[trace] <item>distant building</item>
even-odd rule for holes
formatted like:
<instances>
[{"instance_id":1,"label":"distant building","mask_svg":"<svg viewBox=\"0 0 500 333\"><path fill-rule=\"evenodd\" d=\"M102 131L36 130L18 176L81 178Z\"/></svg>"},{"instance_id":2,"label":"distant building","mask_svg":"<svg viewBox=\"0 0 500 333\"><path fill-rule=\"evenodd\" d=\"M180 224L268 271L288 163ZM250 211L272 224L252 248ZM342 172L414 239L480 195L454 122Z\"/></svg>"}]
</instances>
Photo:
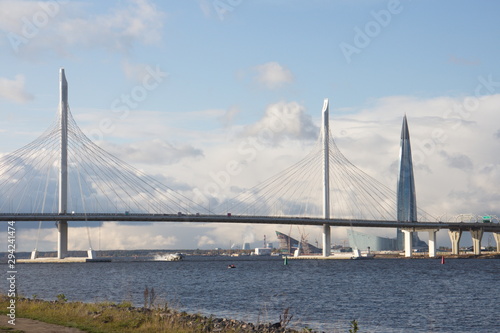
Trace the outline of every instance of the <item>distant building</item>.
<instances>
[{"instance_id":1,"label":"distant building","mask_svg":"<svg viewBox=\"0 0 500 333\"><path fill-rule=\"evenodd\" d=\"M417 208L414 176L411 150L410 137L406 114L403 119L400 146L400 156L399 173L397 187L397 221L404 222L417 222ZM398 227L397 232L397 250L404 250L404 236L402 231ZM412 247L421 248L423 243L418 237L417 232L412 232Z\"/></svg>"},{"instance_id":2,"label":"distant building","mask_svg":"<svg viewBox=\"0 0 500 333\"><path fill-rule=\"evenodd\" d=\"M271 255L271 253L272 249L270 248L255 248L255 255Z\"/></svg>"},{"instance_id":3,"label":"distant building","mask_svg":"<svg viewBox=\"0 0 500 333\"><path fill-rule=\"evenodd\" d=\"M369 247L371 251L393 251L397 250L397 238L387 238L358 232L351 229L347 229L347 233L349 241L350 248L356 248L362 251L368 250Z\"/></svg>"},{"instance_id":4,"label":"distant building","mask_svg":"<svg viewBox=\"0 0 500 333\"><path fill-rule=\"evenodd\" d=\"M278 231L275 231L280 244L280 252L284 253L288 253L293 254L296 249L300 247L301 249L300 253L305 254L315 254L322 253L321 249L309 243L304 240L301 242L293 238Z\"/></svg>"},{"instance_id":5,"label":"distant building","mask_svg":"<svg viewBox=\"0 0 500 333\"><path fill-rule=\"evenodd\" d=\"M241 249L245 250L249 250L251 249L250 244L251 243L246 242L248 243L244 243L243 246L243 248Z\"/></svg>"},{"instance_id":6,"label":"distant building","mask_svg":"<svg viewBox=\"0 0 500 333\"><path fill-rule=\"evenodd\" d=\"M389 238L372 235L359 232L355 231L352 229L347 229L347 233L349 241L350 248L356 248L362 251L368 250L368 246L371 251L396 251L400 250L398 244L398 238ZM424 249L428 247L427 243L421 240L417 236L413 245L414 248Z\"/></svg>"}]
</instances>

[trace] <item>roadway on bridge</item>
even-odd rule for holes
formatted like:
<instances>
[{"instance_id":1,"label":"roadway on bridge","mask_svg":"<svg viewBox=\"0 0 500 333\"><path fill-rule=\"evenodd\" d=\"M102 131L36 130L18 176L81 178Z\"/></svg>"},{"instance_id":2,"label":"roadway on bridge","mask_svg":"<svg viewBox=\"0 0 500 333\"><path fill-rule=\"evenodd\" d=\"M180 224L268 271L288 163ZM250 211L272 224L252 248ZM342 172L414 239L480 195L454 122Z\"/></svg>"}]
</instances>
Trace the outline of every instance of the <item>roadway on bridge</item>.
<instances>
[{"instance_id":1,"label":"roadway on bridge","mask_svg":"<svg viewBox=\"0 0 500 333\"><path fill-rule=\"evenodd\" d=\"M500 223L464 222L406 222L383 220L335 219L337 218L325 219L321 218L287 217L253 216L217 215L185 214L129 214L125 213L107 214L100 213L86 214L53 214L49 213L43 214L20 214L0 214L0 221L66 221L70 222L75 221L98 221L147 222L177 222L210 223L261 224L313 225L320 226L326 224L333 226L356 227L399 228L412 228L416 231L421 230L438 229L468 230L481 228L486 232L500 232Z\"/></svg>"}]
</instances>

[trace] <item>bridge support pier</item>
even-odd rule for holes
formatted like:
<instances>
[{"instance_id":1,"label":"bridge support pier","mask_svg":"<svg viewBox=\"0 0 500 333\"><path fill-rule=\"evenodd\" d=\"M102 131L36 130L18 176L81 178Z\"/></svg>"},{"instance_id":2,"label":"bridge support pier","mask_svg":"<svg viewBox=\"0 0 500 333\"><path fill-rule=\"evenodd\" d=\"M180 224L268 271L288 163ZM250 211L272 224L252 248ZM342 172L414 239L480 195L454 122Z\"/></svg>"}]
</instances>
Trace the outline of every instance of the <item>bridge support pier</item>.
<instances>
[{"instance_id":1,"label":"bridge support pier","mask_svg":"<svg viewBox=\"0 0 500 333\"><path fill-rule=\"evenodd\" d=\"M500 253L500 232L493 232L493 235L496 241L497 247L497 252Z\"/></svg>"},{"instance_id":2,"label":"bridge support pier","mask_svg":"<svg viewBox=\"0 0 500 333\"><path fill-rule=\"evenodd\" d=\"M31 260L34 260L38 258L39 254L38 250L35 248L31 253Z\"/></svg>"},{"instance_id":3,"label":"bridge support pier","mask_svg":"<svg viewBox=\"0 0 500 333\"><path fill-rule=\"evenodd\" d=\"M437 230L430 230L428 231L429 235L428 243L429 253L429 257L435 257L436 255L436 234Z\"/></svg>"},{"instance_id":4,"label":"bridge support pier","mask_svg":"<svg viewBox=\"0 0 500 333\"><path fill-rule=\"evenodd\" d=\"M404 235L404 245L405 257L411 257L412 255L412 244L413 232L409 230L402 230L402 231Z\"/></svg>"},{"instance_id":5,"label":"bridge support pier","mask_svg":"<svg viewBox=\"0 0 500 333\"><path fill-rule=\"evenodd\" d=\"M460 230L451 230L451 229L448 231L451 242L452 248L452 254L454 255L458 255L459 253L459 244L462 233L462 231Z\"/></svg>"},{"instance_id":6,"label":"bridge support pier","mask_svg":"<svg viewBox=\"0 0 500 333\"><path fill-rule=\"evenodd\" d=\"M68 222L66 221L58 221L57 225L58 231L58 259L63 259L67 257L68 243Z\"/></svg>"},{"instance_id":7,"label":"bridge support pier","mask_svg":"<svg viewBox=\"0 0 500 333\"><path fill-rule=\"evenodd\" d=\"M329 257L331 253L331 230L330 225L326 224L324 224L323 227L323 257Z\"/></svg>"},{"instance_id":8,"label":"bridge support pier","mask_svg":"<svg viewBox=\"0 0 500 333\"><path fill-rule=\"evenodd\" d=\"M88 251L87 249L87 254L88 254L87 258L90 259L95 259L96 257L95 251L91 248Z\"/></svg>"},{"instance_id":9,"label":"bridge support pier","mask_svg":"<svg viewBox=\"0 0 500 333\"><path fill-rule=\"evenodd\" d=\"M480 255L481 253L481 243L482 237L484 232L482 228L478 229L471 229L470 231L472 238L473 247L473 251L475 255Z\"/></svg>"},{"instance_id":10,"label":"bridge support pier","mask_svg":"<svg viewBox=\"0 0 500 333\"><path fill-rule=\"evenodd\" d=\"M329 176L330 172L329 163L329 100L325 98L322 111L322 119L323 125L322 129L323 143L323 216L326 220L330 218L330 183ZM331 229L329 224L323 224L323 257L329 257L331 253Z\"/></svg>"}]
</instances>

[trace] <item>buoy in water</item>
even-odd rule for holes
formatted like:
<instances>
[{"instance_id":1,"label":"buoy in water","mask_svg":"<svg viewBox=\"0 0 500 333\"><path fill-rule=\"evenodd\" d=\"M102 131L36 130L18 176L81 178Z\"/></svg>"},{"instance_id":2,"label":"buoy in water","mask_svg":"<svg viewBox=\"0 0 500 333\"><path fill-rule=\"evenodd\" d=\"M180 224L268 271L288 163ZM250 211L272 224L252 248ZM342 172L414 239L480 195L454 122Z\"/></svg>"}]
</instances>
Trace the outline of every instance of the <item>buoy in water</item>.
<instances>
[{"instance_id":1,"label":"buoy in water","mask_svg":"<svg viewBox=\"0 0 500 333\"><path fill-rule=\"evenodd\" d=\"M445 264L445 259L443 255L441 259L441 264Z\"/></svg>"},{"instance_id":2,"label":"buoy in water","mask_svg":"<svg viewBox=\"0 0 500 333\"><path fill-rule=\"evenodd\" d=\"M284 256L284 265L288 265L288 260L287 256Z\"/></svg>"}]
</instances>

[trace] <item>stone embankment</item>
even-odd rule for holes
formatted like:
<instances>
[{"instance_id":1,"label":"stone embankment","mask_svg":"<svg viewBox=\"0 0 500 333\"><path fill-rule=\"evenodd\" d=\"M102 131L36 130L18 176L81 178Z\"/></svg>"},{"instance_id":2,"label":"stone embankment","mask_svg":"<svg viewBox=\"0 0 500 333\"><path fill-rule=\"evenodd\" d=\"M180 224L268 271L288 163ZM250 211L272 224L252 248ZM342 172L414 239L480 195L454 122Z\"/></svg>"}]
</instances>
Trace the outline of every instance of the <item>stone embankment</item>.
<instances>
[{"instance_id":1,"label":"stone embankment","mask_svg":"<svg viewBox=\"0 0 500 333\"><path fill-rule=\"evenodd\" d=\"M191 314L170 308L166 303L164 307L155 306L139 307L133 307L130 301L118 304L109 302L97 303L68 302L63 294L59 294L56 301L51 301L19 297L14 299L10 299L4 295L0 295L0 308L6 309L7 305L14 301L16 306L16 319L21 326L26 325L26 332L56 332L48 326L60 325L60 332L80 332L76 327L84 331L115 332L184 332L203 333L207 332L248 333L296 333L315 332L307 328L300 330L289 328L293 317L286 308L275 323L263 323L255 324L233 319L219 318L197 314ZM0 310L3 317L7 318L5 310ZM0 332L8 325L0 324Z\"/></svg>"},{"instance_id":2,"label":"stone embankment","mask_svg":"<svg viewBox=\"0 0 500 333\"><path fill-rule=\"evenodd\" d=\"M152 310L145 308L134 308L132 307L127 310L133 312L146 312L150 311L167 322L171 322L186 328L191 329L196 332L227 332L256 333L301 333L305 332L318 333L309 329L296 330L287 327L291 318L285 309L284 316L280 316L280 321L275 323L267 323L255 324L233 319L219 318L211 316L204 316L197 314L190 314L169 309L165 310Z\"/></svg>"}]
</instances>

